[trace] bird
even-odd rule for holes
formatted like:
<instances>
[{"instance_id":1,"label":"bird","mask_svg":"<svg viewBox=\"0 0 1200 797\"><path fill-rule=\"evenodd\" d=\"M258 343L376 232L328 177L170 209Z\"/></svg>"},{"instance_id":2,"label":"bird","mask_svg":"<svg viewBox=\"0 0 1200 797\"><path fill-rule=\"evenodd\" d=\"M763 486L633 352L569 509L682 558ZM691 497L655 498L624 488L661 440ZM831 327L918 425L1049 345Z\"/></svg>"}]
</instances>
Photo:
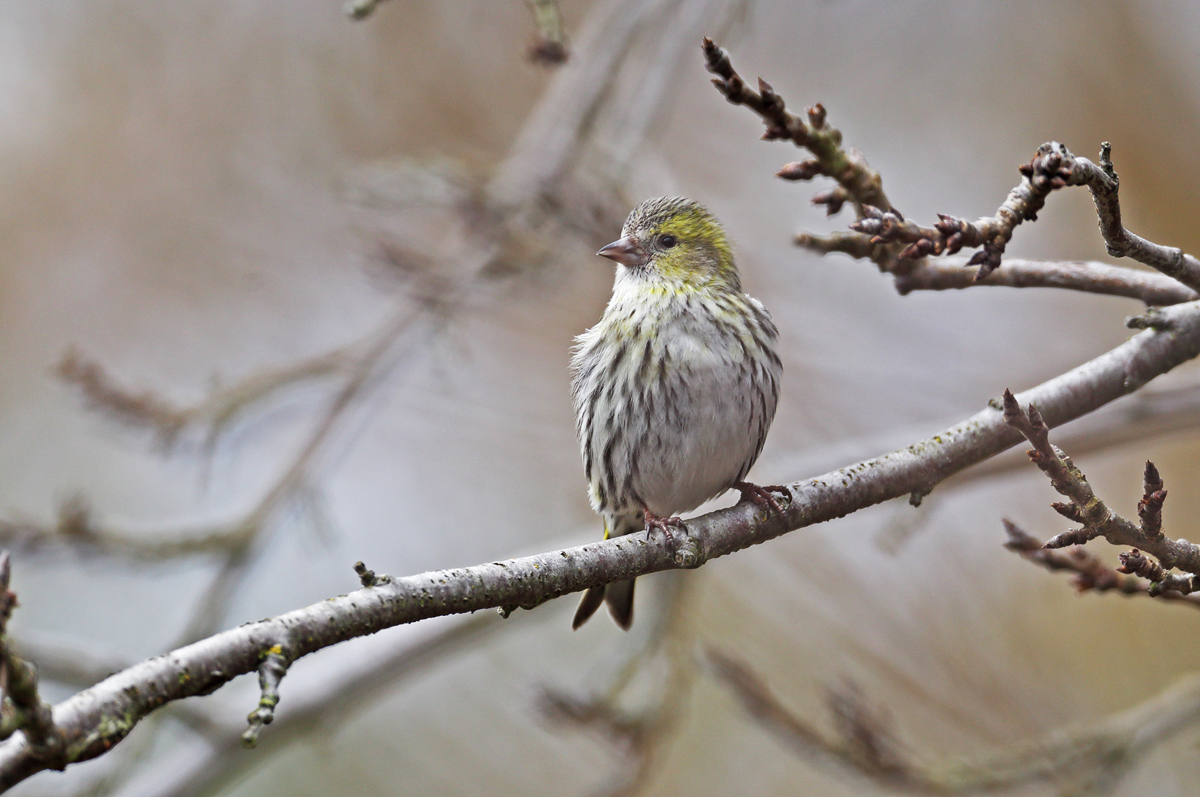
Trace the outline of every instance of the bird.
<instances>
[{"instance_id":1,"label":"bird","mask_svg":"<svg viewBox=\"0 0 1200 797\"><path fill-rule=\"evenodd\" d=\"M777 351L778 331L764 305L744 292L725 230L708 209L689 198L670 196L644 200L629 213L618 239L596 253L617 263L612 295L599 321L576 338L570 362L571 396L591 506L604 518L604 540L648 529L671 537L671 528L687 530L679 515L734 487L743 497L782 511L772 492L784 488L759 486L743 481L762 451L777 405L783 365ZM605 602L616 624L627 631L633 621L633 579L590 588L583 594L572 623L576 630Z\"/></svg>"}]
</instances>

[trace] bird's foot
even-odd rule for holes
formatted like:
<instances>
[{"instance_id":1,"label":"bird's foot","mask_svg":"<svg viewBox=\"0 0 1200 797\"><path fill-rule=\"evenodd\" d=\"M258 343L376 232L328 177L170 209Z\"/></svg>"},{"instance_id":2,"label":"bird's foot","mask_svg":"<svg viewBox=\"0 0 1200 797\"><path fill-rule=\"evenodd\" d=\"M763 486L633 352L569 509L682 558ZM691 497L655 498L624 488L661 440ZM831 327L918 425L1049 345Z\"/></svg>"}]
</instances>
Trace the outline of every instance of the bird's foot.
<instances>
[{"instance_id":1,"label":"bird's foot","mask_svg":"<svg viewBox=\"0 0 1200 797\"><path fill-rule=\"evenodd\" d=\"M732 487L740 491L741 497L739 503L748 500L752 501L758 505L768 507L777 514L782 515L785 511L772 493L782 493L790 497L789 493L785 486L777 485L760 486L747 482L737 482Z\"/></svg>"},{"instance_id":2,"label":"bird's foot","mask_svg":"<svg viewBox=\"0 0 1200 797\"><path fill-rule=\"evenodd\" d=\"M674 527L681 530L686 534L688 530L685 522L677 516L664 518L656 516L647 509L644 510L645 527L648 534L652 535L655 530L661 532L669 542L673 542L673 537L669 528Z\"/></svg>"}]
</instances>

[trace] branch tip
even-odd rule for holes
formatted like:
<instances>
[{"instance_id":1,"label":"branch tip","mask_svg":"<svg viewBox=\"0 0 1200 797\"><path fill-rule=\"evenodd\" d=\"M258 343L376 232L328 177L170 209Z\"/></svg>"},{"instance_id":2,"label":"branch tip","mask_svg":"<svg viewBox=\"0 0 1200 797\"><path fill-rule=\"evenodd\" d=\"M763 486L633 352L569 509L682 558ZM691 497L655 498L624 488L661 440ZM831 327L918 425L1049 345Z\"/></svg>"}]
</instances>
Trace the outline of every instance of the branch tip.
<instances>
[{"instance_id":1,"label":"branch tip","mask_svg":"<svg viewBox=\"0 0 1200 797\"><path fill-rule=\"evenodd\" d=\"M706 69L726 80L732 78L734 74L728 54L709 37L704 37L702 41L702 47L706 60Z\"/></svg>"},{"instance_id":2,"label":"branch tip","mask_svg":"<svg viewBox=\"0 0 1200 797\"><path fill-rule=\"evenodd\" d=\"M789 181L808 181L817 176L827 174L819 160L808 160L788 163L777 172L776 176ZM813 202L819 204L816 197L822 194L814 195Z\"/></svg>"},{"instance_id":3,"label":"branch tip","mask_svg":"<svg viewBox=\"0 0 1200 797\"><path fill-rule=\"evenodd\" d=\"M1147 460L1144 469L1144 484L1146 492L1158 491L1163 489L1164 485L1159 472L1153 461Z\"/></svg>"},{"instance_id":4,"label":"branch tip","mask_svg":"<svg viewBox=\"0 0 1200 797\"><path fill-rule=\"evenodd\" d=\"M830 216L835 215L840 212L846 201L850 198L848 193L842 186L835 186L833 188L814 194L811 200L814 205L826 205L826 216Z\"/></svg>"},{"instance_id":5,"label":"branch tip","mask_svg":"<svg viewBox=\"0 0 1200 797\"><path fill-rule=\"evenodd\" d=\"M1024 424L1025 418L1020 406L1011 390L1006 388L1002 394L1001 405L1004 416L1004 422L1009 426L1020 430L1020 426Z\"/></svg>"},{"instance_id":6,"label":"branch tip","mask_svg":"<svg viewBox=\"0 0 1200 797\"><path fill-rule=\"evenodd\" d=\"M810 123L814 129L820 130L824 127L826 116L826 110L821 103L817 103L807 109L807 113Z\"/></svg>"},{"instance_id":7,"label":"branch tip","mask_svg":"<svg viewBox=\"0 0 1200 797\"><path fill-rule=\"evenodd\" d=\"M1020 552L1026 552L1039 550L1043 547L1041 542L1026 532L1008 518L1001 519L1009 539L1004 543L1007 549Z\"/></svg>"},{"instance_id":8,"label":"branch tip","mask_svg":"<svg viewBox=\"0 0 1200 797\"><path fill-rule=\"evenodd\" d=\"M1054 510L1067 519L1082 523L1086 522L1082 512L1075 504L1068 502L1055 502L1050 505Z\"/></svg>"},{"instance_id":9,"label":"branch tip","mask_svg":"<svg viewBox=\"0 0 1200 797\"><path fill-rule=\"evenodd\" d=\"M1057 535L1046 541L1042 547L1047 550L1054 550L1072 546L1083 545L1099 536L1086 527L1078 529L1070 530Z\"/></svg>"},{"instance_id":10,"label":"branch tip","mask_svg":"<svg viewBox=\"0 0 1200 797\"><path fill-rule=\"evenodd\" d=\"M1111 153L1112 147L1110 142L1104 141L1101 145L1101 149L1099 155L1099 164L1107 176L1111 178L1115 181L1117 177L1113 163L1111 159Z\"/></svg>"},{"instance_id":11,"label":"branch tip","mask_svg":"<svg viewBox=\"0 0 1200 797\"><path fill-rule=\"evenodd\" d=\"M1137 507L1141 531L1150 540L1154 541L1162 537L1162 510L1167 493L1160 475L1155 465L1148 460L1145 467L1143 479L1144 483L1143 495Z\"/></svg>"}]
</instances>

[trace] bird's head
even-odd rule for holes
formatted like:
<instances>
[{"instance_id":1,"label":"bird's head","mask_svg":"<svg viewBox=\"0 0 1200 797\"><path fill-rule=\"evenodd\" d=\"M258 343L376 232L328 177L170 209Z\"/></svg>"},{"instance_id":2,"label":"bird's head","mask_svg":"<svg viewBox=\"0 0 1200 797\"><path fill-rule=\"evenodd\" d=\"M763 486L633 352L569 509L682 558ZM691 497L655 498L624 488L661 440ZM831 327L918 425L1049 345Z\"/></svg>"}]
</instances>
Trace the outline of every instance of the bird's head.
<instances>
[{"instance_id":1,"label":"bird's head","mask_svg":"<svg viewBox=\"0 0 1200 797\"><path fill-rule=\"evenodd\" d=\"M625 221L620 239L602 248L597 254L616 261L633 275L650 284L681 290L712 288L740 289L740 283L730 247L723 229L708 210L692 200L680 197L663 197L644 201L636 206Z\"/></svg>"}]
</instances>

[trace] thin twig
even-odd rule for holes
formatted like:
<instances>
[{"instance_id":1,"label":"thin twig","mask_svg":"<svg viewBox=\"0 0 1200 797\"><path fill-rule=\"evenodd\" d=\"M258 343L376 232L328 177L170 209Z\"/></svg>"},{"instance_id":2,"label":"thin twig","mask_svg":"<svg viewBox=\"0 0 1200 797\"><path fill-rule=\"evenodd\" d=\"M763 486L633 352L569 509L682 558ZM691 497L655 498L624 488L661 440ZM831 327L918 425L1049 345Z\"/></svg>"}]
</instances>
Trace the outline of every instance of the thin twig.
<instances>
[{"instance_id":1,"label":"thin twig","mask_svg":"<svg viewBox=\"0 0 1200 797\"><path fill-rule=\"evenodd\" d=\"M17 641L17 647L32 660L38 661L39 675L42 679L81 688L92 685L136 663L133 659L91 646L79 640L66 640L26 631Z\"/></svg>"},{"instance_id":2,"label":"thin twig","mask_svg":"<svg viewBox=\"0 0 1200 797\"><path fill-rule=\"evenodd\" d=\"M1049 430L1036 406L1030 403L1026 411L1011 393L1006 391L1004 397L1004 422L1021 432L1033 446L1028 456L1049 478L1054 489L1069 499L1070 503L1051 505L1061 514L1081 524L1080 528L1057 535L1045 544L1048 549L1082 544L1101 536L1114 545L1134 547L1148 552L1158 559L1167 572L1176 567L1191 574L1200 574L1200 547L1184 539L1171 540L1161 533L1161 505L1166 496L1156 469L1149 463L1144 479L1146 492L1143 501L1147 513L1141 526L1112 511L1093 491L1085 476L1064 453L1049 442ZM1166 588L1192 592L1192 578L1171 580ZM1164 581L1160 572L1156 581Z\"/></svg>"},{"instance_id":3,"label":"thin twig","mask_svg":"<svg viewBox=\"0 0 1200 797\"><path fill-rule=\"evenodd\" d=\"M264 726L273 723L275 710L279 702L279 687L290 665L290 657L287 646L282 643L276 643L267 650L258 669L261 695L258 706L248 717L249 726L241 737L244 745L251 748L256 746L259 734Z\"/></svg>"},{"instance_id":4,"label":"thin twig","mask_svg":"<svg viewBox=\"0 0 1200 797\"><path fill-rule=\"evenodd\" d=\"M1185 594L1175 591L1162 592L1157 595L1152 591L1153 583L1128 572L1106 566L1100 559L1079 547L1064 552L1045 548L1042 542L1026 532L1010 520L1004 519L1004 525L1009 538L1004 547L1019 554L1024 558L1051 571L1066 571L1075 574L1071 582L1079 592L1093 591L1101 593L1112 591L1122 595L1154 597L1200 608L1200 594Z\"/></svg>"},{"instance_id":5,"label":"thin twig","mask_svg":"<svg viewBox=\"0 0 1200 797\"><path fill-rule=\"evenodd\" d=\"M245 524L223 525L207 525L197 528L167 529L145 534L133 533L106 525L94 519L90 506L81 496L75 496L60 504L57 523L47 524L33 520L13 519L0 519L0 543L19 551L35 551L66 545L89 553L115 556L136 561L154 562L196 555L227 554L241 546L247 534Z\"/></svg>"},{"instance_id":6,"label":"thin twig","mask_svg":"<svg viewBox=\"0 0 1200 797\"><path fill-rule=\"evenodd\" d=\"M830 734L797 717L783 706L766 684L749 666L730 655L710 647L704 652L711 673L719 683L731 689L749 715L798 753L815 760L832 762L886 786L908 792L943 793L932 776L918 770L900 756L887 725L875 716L856 693L831 694L831 705L841 727L838 734Z\"/></svg>"},{"instance_id":7,"label":"thin twig","mask_svg":"<svg viewBox=\"0 0 1200 797\"><path fill-rule=\"evenodd\" d=\"M1002 255L1017 226L1026 221L1034 221L1051 191L1078 179L1073 169L1075 162L1069 152L1056 141L1042 146L1028 164L1021 166L1022 180L1011 191L993 216L981 218L973 223L939 213L939 221L931 228L922 227L893 210L877 207L866 207L862 217L849 226L856 232L871 236L871 244L904 245L897 257L901 264L910 263L932 255L955 254L963 248L981 248L967 262L968 266L980 266L976 278L983 279L999 267ZM900 273L907 270L906 266L892 269Z\"/></svg>"},{"instance_id":8,"label":"thin twig","mask_svg":"<svg viewBox=\"0 0 1200 797\"><path fill-rule=\"evenodd\" d=\"M1080 455L1102 451L1134 442L1142 443L1156 437L1179 434L1200 428L1200 386L1195 385L1162 390L1141 390L1125 401L1109 406L1102 411L1079 420L1056 435L1063 448ZM1028 459L1013 452L990 460L956 476L946 484L946 488L974 483L1001 474L1011 473L1027 468Z\"/></svg>"},{"instance_id":9,"label":"thin twig","mask_svg":"<svg viewBox=\"0 0 1200 797\"><path fill-rule=\"evenodd\" d=\"M858 150L842 148L842 132L828 124L824 107L818 103L806 110L807 121L786 110L785 102L765 80L758 79L758 92L749 87L733 68L727 52L706 37L702 45L708 71L717 76L711 82L730 103L749 108L761 117L766 127L763 140L789 140L797 146L809 150L816 159L783 167L779 176L791 180L808 180L819 175L828 176L837 181L841 191L819 195L831 214L836 212L848 198L854 205L860 216L866 206L893 210L892 206L883 191L881 178Z\"/></svg>"},{"instance_id":10,"label":"thin twig","mask_svg":"<svg viewBox=\"0 0 1200 797\"><path fill-rule=\"evenodd\" d=\"M1115 257L1127 257L1156 269L1195 290L1200 291L1200 260L1174 247L1168 247L1151 242L1129 231L1123 226L1118 198L1119 180L1111 160L1111 144L1103 142L1098 166L1083 158L1075 158L1073 179L1087 186L1092 194L1098 215L1100 228L1109 254Z\"/></svg>"}]
</instances>

